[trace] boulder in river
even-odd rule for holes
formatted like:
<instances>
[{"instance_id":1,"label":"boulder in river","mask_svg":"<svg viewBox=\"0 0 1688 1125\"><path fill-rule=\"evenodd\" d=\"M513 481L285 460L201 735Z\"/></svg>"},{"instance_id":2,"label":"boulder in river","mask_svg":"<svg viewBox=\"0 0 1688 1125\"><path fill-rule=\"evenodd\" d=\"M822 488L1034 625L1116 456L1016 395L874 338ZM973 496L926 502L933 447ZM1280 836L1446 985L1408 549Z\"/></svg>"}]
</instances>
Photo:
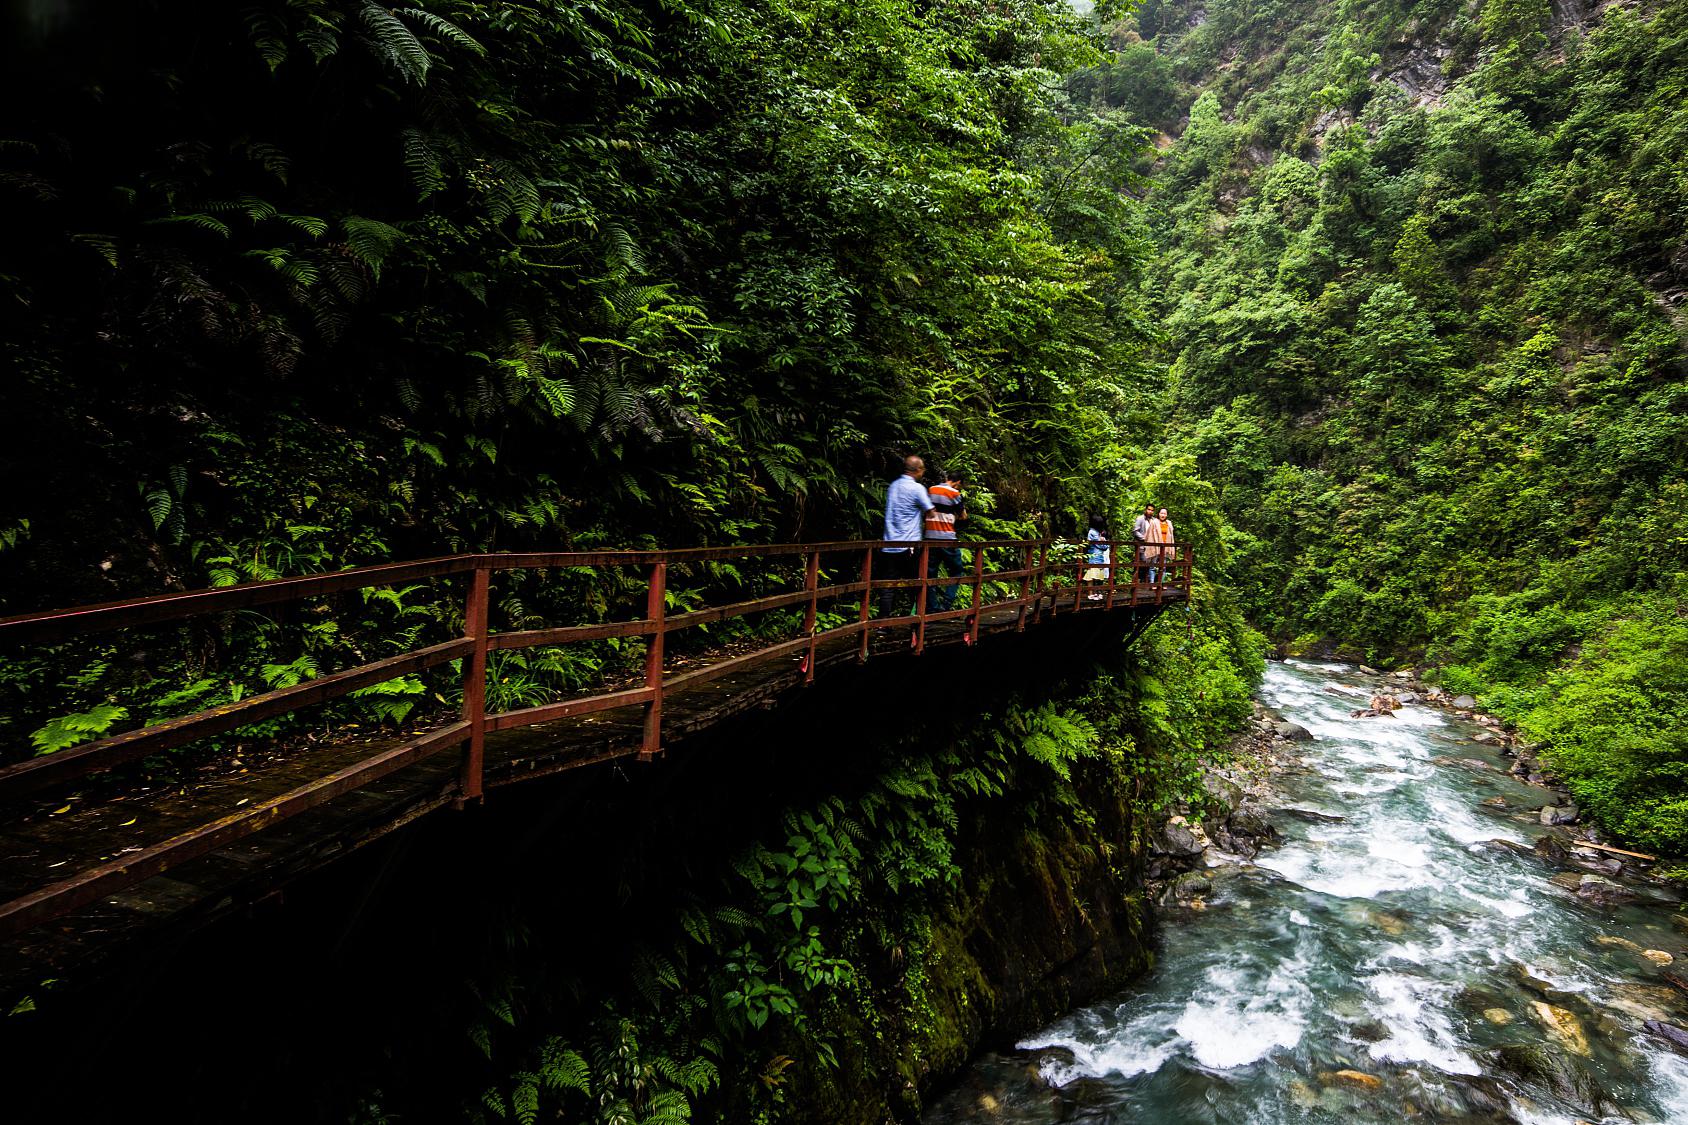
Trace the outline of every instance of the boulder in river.
<instances>
[{"instance_id":1,"label":"boulder in river","mask_svg":"<svg viewBox=\"0 0 1688 1125\"><path fill-rule=\"evenodd\" d=\"M1451 706L1455 709L1468 711L1474 709L1477 705L1475 698L1468 694L1461 694L1454 697L1451 701Z\"/></svg>"},{"instance_id":2,"label":"boulder in river","mask_svg":"<svg viewBox=\"0 0 1688 1125\"><path fill-rule=\"evenodd\" d=\"M1233 836L1246 837L1255 840L1269 841L1277 838L1278 834L1262 811L1256 807L1246 804L1240 804L1232 813L1229 819L1229 827Z\"/></svg>"},{"instance_id":3,"label":"boulder in river","mask_svg":"<svg viewBox=\"0 0 1688 1125\"><path fill-rule=\"evenodd\" d=\"M1326 1085L1346 1085L1366 1089L1376 1089L1382 1086L1382 1080L1377 1076L1351 1069L1323 1072L1319 1075L1320 1081Z\"/></svg>"},{"instance_id":4,"label":"boulder in river","mask_svg":"<svg viewBox=\"0 0 1688 1125\"><path fill-rule=\"evenodd\" d=\"M1549 1045L1540 1043L1504 1045L1489 1054L1495 1068L1549 1091L1565 1101L1587 1110L1597 1117L1602 1116L1609 1100L1588 1069L1577 1059Z\"/></svg>"},{"instance_id":5,"label":"boulder in river","mask_svg":"<svg viewBox=\"0 0 1688 1125\"><path fill-rule=\"evenodd\" d=\"M1592 905L1604 907L1611 907L1638 902L1640 897L1633 890L1600 875L1585 874L1580 877L1575 892L1580 899Z\"/></svg>"},{"instance_id":6,"label":"boulder in river","mask_svg":"<svg viewBox=\"0 0 1688 1125\"><path fill-rule=\"evenodd\" d=\"M1501 741L1501 737L1489 731L1482 731L1471 736L1471 741L1479 744L1488 745L1494 744Z\"/></svg>"},{"instance_id":7,"label":"boulder in river","mask_svg":"<svg viewBox=\"0 0 1688 1125\"><path fill-rule=\"evenodd\" d=\"M1680 1054L1688 1055L1688 1031L1668 1022L1656 1020L1647 1020L1642 1027L1650 1034L1664 1041Z\"/></svg>"},{"instance_id":8,"label":"boulder in river","mask_svg":"<svg viewBox=\"0 0 1688 1125\"><path fill-rule=\"evenodd\" d=\"M1646 949L1641 951L1641 956L1656 965L1665 966L1673 964L1674 956L1667 951L1656 949Z\"/></svg>"},{"instance_id":9,"label":"boulder in river","mask_svg":"<svg viewBox=\"0 0 1688 1125\"><path fill-rule=\"evenodd\" d=\"M1382 675L1377 669L1362 664L1357 668L1361 674L1375 676Z\"/></svg>"},{"instance_id":10,"label":"boulder in river","mask_svg":"<svg viewBox=\"0 0 1688 1125\"><path fill-rule=\"evenodd\" d=\"M1496 795L1485 799L1480 803L1482 807L1505 810L1510 808L1509 804L1503 796Z\"/></svg>"},{"instance_id":11,"label":"boulder in river","mask_svg":"<svg viewBox=\"0 0 1688 1125\"><path fill-rule=\"evenodd\" d=\"M1542 808L1539 814L1540 824L1548 826L1568 825L1576 823L1579 817L1579 811L1573 803L1561 806L1548 805Z\"/></svg>"},{"instance_id":12,"label":"boulder in river","mask_svg":"<svg viewBox=\"0 0 1688 1125\"><path fill-rule=\"evenodd\" d=\"M1613 948L1620 948L1638 955L1642 953L1642 947L1634 941L1618 936L1600 934L1591 939L1593 944L1604 947Z\"/></svg>"},{"instance_id":13,"label":"boulder in river","mask_svg":"<svg viewBox=\"0 0 1688 1125\"><path fill-rule=\"evenodd\" d=\"M1191 828L1179 818L1175 818L1163 827L1152 845L1152 849L1163 854L1179 857L1192 857L1200 854L1205 846L1197 838Z\"/></svg>"},{"instance_id":14,"label":"boulder in river","mask_svg":"<svg viewBox=\"0 0 1688 1125\"><path fill-rule=\"evenodd\" d=\"M1504 1026L1511 1023L1514 1018L1511 1012L1504 1008L1498 1007L1493 1007L1484 1010L1482 1014L1484 1019L1491 1024L1498 1026Z\"/></svg>"},{"instance_id":15,"label":"boulder in river","mask_svg":"<svg viewBox=\"0 0 1688 1125\"><path fill-rule=\"evenodd\" d=\"M1339 814L1330 813L1318 810L1302 808L1285 808L1280 810L1284 814L1309 823L1344 823L1347 818Z\"/></svg>"},{"instance_id":16,"label":"boulder in river","mask_svg":"<svg viewBox=\"0 0 1688 1125\"><path fill-rule=\"evenodd\" d=\"M1592 1053L1586 1033L1578 1017L1569 1010L1540 1001L1530 1001L1529 1006L1530 1014L1552 1040L1578 1056L1589 1057Z\"/></svg>"},{"instance_id":17,"label":"boulder in river","mask_svg":"<svg viewBox=\"0 0 1688 1125\"><path fill-rule=\"evenodd\" d=\"M1417 704L1421 702L1422 698L1418 693L1409 691L1402 694L1398 697L1400 703L1404 706Z\"/></svg>"},{"instance_id":18,"label":"boulder in river","mask_svg":"<svg viewBox=\"0 0 1688 1125\"><path fill-rule=\"evenodd\" d=\"M1281 738L1290 741L1310 741L1314 739L1310 730L1301 724L1287 720L1282 720L1273 724L1274 729Z\"/></svg>"}]
</instances>

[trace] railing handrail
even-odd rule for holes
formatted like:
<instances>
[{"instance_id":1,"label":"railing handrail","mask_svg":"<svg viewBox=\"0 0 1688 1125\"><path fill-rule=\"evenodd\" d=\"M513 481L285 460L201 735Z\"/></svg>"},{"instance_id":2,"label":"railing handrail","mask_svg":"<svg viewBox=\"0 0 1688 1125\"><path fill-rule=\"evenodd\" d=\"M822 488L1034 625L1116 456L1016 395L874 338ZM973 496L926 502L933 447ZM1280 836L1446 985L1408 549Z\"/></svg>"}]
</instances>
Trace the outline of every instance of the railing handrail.
<instances>
[{"instance_id":1,"label":"railing handrail","mask_svg":"<svg viewBox=\"0 0 1688 1125\"><path fill-rule=\"evenodd\" d=\"M794 556L813 552L834 553L905 544L914 549L924 542L988 549L992 548L1052 546L1063 542L1080 546L1185 546L1182 542L1139 543L1132 539L1091 541L1080 539L1030 539L890 541L881 539L647 550L463 553L412 561L382 563L327 572L192 589L0 617L0 642L25 642L153 624L419 580L460 575L484 567L494 570L643 566L659 562L676 564L734 558Z\"/></svg>"},{"instance_id":2,"label":"railing handrail","mask_svg":"<svg viewBox=\"0 0 1688 1125\"><path fill-rule=\"evenodd\" d=\"M0 641L39 641L278 604L339 592L433 578L470 575L462 636L296 684L0 768L0 800L78 779L157 752L344 696L360 688L460 659L465 667L461 716L327 777L148 849L134 859L112 861L0 906L0 934L25 928L384 776L435 751L463 744L465 754L455 797L459 804L482 796L485 734L621 707L640 706L646 714L638 756L647 761L660 751L664 692L713 679L766 660L802 655L805 683L813 679L820 639L860 635L858 659L866 659L873 631L912 628L913 652L923 651L928 623L963 621L965 643L976 643L986 609L1013 609L1016 632L1047 609L1053 617L1067 598L1050 579L1073 580L1071 612L1114 608L1120 571L1129 572L1132 604L1156 604L1188 593L1194 562L1187 544L1041 539L887 541L882 539L656 550L481 553L457 555L146 597L0 619ZM649 637L643 685L489 714L484 703L488 652L632 636ZM494 571L626 566L646 568L646 615L631 620L500 632L491 630L489 580ZM720 559L801 556L806 564L802 589L669 615L665 599L669 566ZM684 671L665 674L662 655L666 635L700 625L782 608L804 609L803 636ZM862 579L820 586L820 556L848 552L862 555ZM936 577L927 565L934 547L972 550L970 573ZM915 578L875 577L875 560L905 545L917 553ZM874 592L914 591L914 614L873 618L868 611ZM817 627L818 604L861 595L856 619L823 631ZM1079 593L1091 546L1133 548L1109 555L1106 582ZM963 586L972 589L971 605L930 611L930 590ZM987 550L1016 550L1013 564L1001 571L986 571ZM1138 546L1179 548L1177 556L1145 562L1134 551ZM986 585L1016 583L1017 595L986 603ZM1077 557L1051 560L1050 547L1070 543ZM1151 568L1161 571L1145 599L1142 578Z\"/></svg>"}]
</instances>

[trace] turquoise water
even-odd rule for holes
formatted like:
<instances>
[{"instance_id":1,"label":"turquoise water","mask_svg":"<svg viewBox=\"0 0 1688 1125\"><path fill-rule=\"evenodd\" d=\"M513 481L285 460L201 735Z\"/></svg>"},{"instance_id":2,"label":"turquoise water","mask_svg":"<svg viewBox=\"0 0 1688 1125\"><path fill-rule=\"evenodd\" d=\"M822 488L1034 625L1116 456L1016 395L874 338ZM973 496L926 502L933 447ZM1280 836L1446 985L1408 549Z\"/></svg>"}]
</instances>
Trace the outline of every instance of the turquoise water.
<instances>
[{"instance_id":1,"label":"turquoise water","mask_svg":"<svg viewBox=\"0 0 1688 1125\"><path fill-rule=\"evenodd\" d=\"M1555 870L1486 841L1528 845L1544 831L1529 810L1551 796L1504 775L1509 760L1469 739L1480 728L1430 708L1408 707L1395 720L1348 718L1379 683L1344 666L1289 662L1269 666L1262 700L1316 735L1304 748L1305 768L1282 777L1272 822L1287 839L1249 865L1216 867L1202 908L1165 912L1157 967L1125 994L1072 1013L1005 1052L985 1054L925 1116L927 1125L1075 1122L1226 1123L1329 1122L1688 1122L1688 1063L1640 1027L1648 1018L1688 1025L1688 1000L1641 951L1664 950L1688 976L1688 933L1672 925L1668 902L1597 911L1548 879ZM1496 1058L1496 1048L1529 1049L1573 1076L1558 1083ZM1558 1041L1546 1029L1548 1002L1575 1018ZM1507 811L1480 806L1498 793L1514 805ZM1283 810L1306 810L1343 819L1309 820Z\"/></svg>"}]
</instances>

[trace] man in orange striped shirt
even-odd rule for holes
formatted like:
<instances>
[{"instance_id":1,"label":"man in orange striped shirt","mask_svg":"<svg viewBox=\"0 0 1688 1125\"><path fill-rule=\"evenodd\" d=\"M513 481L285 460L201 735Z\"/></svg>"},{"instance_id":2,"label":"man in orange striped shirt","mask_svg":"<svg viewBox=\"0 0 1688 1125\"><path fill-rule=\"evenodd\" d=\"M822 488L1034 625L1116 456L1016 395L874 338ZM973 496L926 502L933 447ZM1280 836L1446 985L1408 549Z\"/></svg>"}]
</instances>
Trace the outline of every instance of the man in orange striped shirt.
<instances>
[{"instance_id":1,"label":"man in orange striped shirt","mask_svg":"<svg viewBox=\"0 0 1688 1125\"><path fill-rule=\"evenodd\" d=\"M957 543L957 524L967 518L959 473L950 471L940 473L940 482L927 490L933 506L924 516L924 538L929 541L929 577L937 577L944 573L956 577L965 572L962 555ZM958 588L955 584L931 588L929 596L931 612L944 612L954 607Z\"/></svg>"}]
</instances>

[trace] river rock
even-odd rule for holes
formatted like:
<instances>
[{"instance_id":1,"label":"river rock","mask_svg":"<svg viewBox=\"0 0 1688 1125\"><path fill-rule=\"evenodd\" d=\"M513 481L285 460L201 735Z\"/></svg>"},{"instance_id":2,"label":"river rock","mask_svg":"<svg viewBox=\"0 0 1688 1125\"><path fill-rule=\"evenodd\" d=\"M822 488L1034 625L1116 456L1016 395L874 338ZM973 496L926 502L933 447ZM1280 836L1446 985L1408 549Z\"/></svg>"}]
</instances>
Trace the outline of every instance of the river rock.
<instances>
[{"instance_id":1,"label":"river rock","mask_svg":"<svg viewBox=\"0 0 1688 1125\"><path fill-rule=\"evenodd\" d=\"M1414 676L1413 670L1409 669L1401 669L1392 673L1393 678L1404 680L1411 680Z\"/></svg>"},{"instance_id":2,"label":"river rock","mask_svg":"<svg viewBox=\"0 0 1688 1125\"><path fill-rule=\"evenodd\" d=\"M1579 1018L1569 1010L1539 1001L1530 1001L1529 1012L1551 1039L1578 1056L1589 1057L1592 1053L1586 1033Z\"/></svg>"},{"instance_id":3,"label":"river rock","mask_svg":"<svg viewBox=\"0 0 1688 1125\"><path fill-rule=\"evenodd\" d=\"M1409 691L1402 694L1398 697L1400 703L1404 706L1417 704L1421 702L1422 698L1418 693Z\"/></svg>"},{"instance_id":4,"label":"river rock","mask_svg":"<svg viewBox=\"0 0 1688 1125\"><path fill-rule=\"evenodd\" d=\"M1322 1072L1319 1076L1321 1082L1327 1085L1346 1085L1366 1089L1376 1089L1382 1086L1382 1080L1377 1076L1350 1069Z\"/></svg>"},{"instance_id":5,"label":"river rock","mask_svg":"<svg viewBox=\"0 0 1688 1125\"><path fill-rule=\"evenodd\" d=\"M1214 770L1207 770L1202 777L1202 786L1208 797L1215 807L1216 814L1222 817L1243 802L1243 789L1238 783Z\"/></svg>"},{"instance_id":6,"label":"river rock","mask_svg":"<svg viewBox=\"0 0 1688 1125\"><path fill-rule=\"evenodd\" d=\"M1347 818L1341 815L1317 810L1301 808L1285 808L1280 811L1287 815L1309 823L1344 823Z\"/></svg>"},{"instance_id":7,"label":"river rock","mask_svg":"<svg viewBox=\"0 0 1688 1125\"><path fill-rule=\"evenodd\" d=\"M1494 809L1509 809L1510 805L1503 796L1497 795L1486 799L1480 802L1481 806Z\"/></svg>"},{"instance_id":8,"label":"river rock","mask_svg":"<svg viewBox=\"0 0 1688 1125\"><path fill-rule=\"evenodd\" d=\"M1313 735L1304 725L1288 720L1282 720L1273 724L1275 730L1280 737L1288 741L1313 741Z\"/></svg>"},{"instance_id":9,"label":"river rock","mask_svg":"<svg viewBox=\"0 0 1688 1125\"><path fill-rule=\"evenodd\" d=\"M1506 1008L1494 1007L1483 1010L1482 1016L1486 1021L1497 1026L1504 1026L1511 1023L1515 1017Z\"/></svg>"},{"instance_id":10,"label":"river rock","mask_svg":"<svg viewBox=\"0 0 1688 1125\"><path fill-rule=\"evenodd\" d=\"M1489 1057L1494 1067L1548 1090L1564 1100L1587 1110L1597 1117L1602 1116L1608 1103L1607 1097L1590 1072L1579 1060L1546 1044L1530 1043L1504 1046L1490 1053Z\"/></svg>"},{"instance_id":11,"label":"river rock","mask_svg":"<svg viewBox=\"0 0 1688 1125\"><path fill-rule=\"evenodd\" d=\"M1632 953L1639 955L1643 952L1642 947L1634 941L1622 937L1601 934L1592 938L1592 943L1599 946L1610 948L1620 948Z\"/></svg>"},{"instance_id":12,"label":"river rock","mask_svg":"<svg viewBox=\"0 0 1688 1125\"><path fill-rule=\"evenodd\" d=\"M1656 965L1665 966L1673 964L1674 956L1667 951L1656 949L1646 949L1641 951L1641 956Z\"/></svg>"},{"instance_id":13,"label":"river rock","mask_svg":"<svg viewBox=\"0 0 1688 1125\"><path fill-rule=\"evenodd\" d=\"M1451 701L1451 705L1454 709L1469 711L1474 709L1477 705L1475 698L1468 694L1461 694L1454 697Z\"/></svg>"},{"instance_id":14,"label":"river rock","mask_svg":"<svg viewBox=\"0 0 1688 1125\"><path fill-rule=\"evenodd\" d=\"M1204 847L1187 824L1181 822L1182 818L1175 818L1163 827L1151 846L1154 851L1177 857L1193 857L1200 854Z\"/></svg>"},{"instance_id":15,"label":"river rock","mask_svg":"<svg viewBox=\"0 0 1688 1125\"><path fill-rule=\"evenodd\" d=\"M1562 872L1550 877L1549 882L1564 889L1575 892L1580 888L1583 874L1573 871L1571 872Z\"/></svg>"},{"instance_id":16,"label":"river rock","mask_svg":"<svg viewBox=\"0 0 1688 1125\"><path fill-rule=\"evenodd\" d=\"M1232 812L1229 821L1229 827L1234 836L1238 835L1258 840L1271 840L1276 838L1278 834L1265 815L1260 809L1243 803Z\"/></svg>"},{"instance_id":17,"label":"river rock","mask_svg":"<svg viewBox=\"0 0 1688 1125\"><path fill-rule=\"evenodd\" d=\"M1639 901L1640 896L1629 888L1599 875L1585 874L1580 877L1575 892L1580 899L1592 905L1603 907L1612 907L1629 904Z\"/></svg>"},{"instance_id":18,"label":"river rock","mask_svg":"<svg viewBox=\"0 0 1688 1125\"><path fill-rule=\"evenodd\" d=\"M1489 745L1497 743L1501 741L1500 736L1488 731L1482 731L1472 735L1470 740L1478 744Z\"/></svg>"},{"instance_id":19,"label":"river rock","mask_svg":"<svg viewBox=\"0 0 1688 1125\"><path fill-rule=\"evenodd\" d=\"M1667 1022L1656 1020L1647 1020L1642 1027L1649 1033L1665 1041L1679 1054L1688 1055L1688 1031Z\"/></svg>"},{"instance_id":20,"label":"river rock","mask_svg":"<svg viewBox=\"0 0 1688 1125\"><path fill-rule=\"evenodd\" d=\"M1377 676L1383 674L1376 669L1363 664L1358 666L1359 672L1364 675Z\"/></svg>"},{"instance_id":21,"label":"river rock","mask_svg":"<svg viewBox=\"0 0 1688 1125\"><path fill-rule=\"evenodd\" d=\"M1540 824L1547 826L1568 825L1576 823L1579 817L1579 812L1575 805L1555 806L1550 805L1542 808L1539 814Z\"/></svg>"}]
</instances>

